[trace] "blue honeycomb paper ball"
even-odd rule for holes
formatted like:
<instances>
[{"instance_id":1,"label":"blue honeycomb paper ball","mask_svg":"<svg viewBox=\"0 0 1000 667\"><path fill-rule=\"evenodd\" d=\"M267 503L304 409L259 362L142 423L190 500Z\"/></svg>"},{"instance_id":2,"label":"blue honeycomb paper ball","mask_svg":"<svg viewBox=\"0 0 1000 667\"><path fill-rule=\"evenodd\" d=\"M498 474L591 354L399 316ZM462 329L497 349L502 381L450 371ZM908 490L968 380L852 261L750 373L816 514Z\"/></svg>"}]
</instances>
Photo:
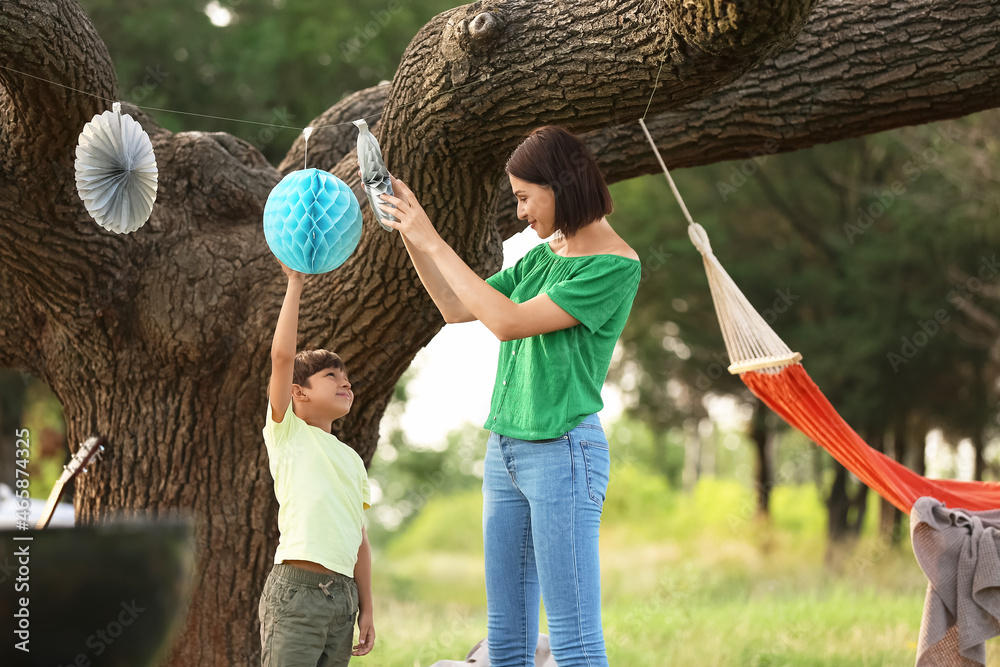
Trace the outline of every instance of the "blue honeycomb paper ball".
<instances>
[{"instance_id":1,"label":"blue honeycomb paper ball","mask_svg":"<svg viewBox=\"0 0 1000 667\"><path fill-rule=\"evenodd\" d=\"M349 186L327 171L311 168L293 172L287 175L276 185L268 196L263 215L263 224L266 241L273 254L290 268L303 273L316 274L328 272L342 265L355 250L359 242L362 229L362 212L358 200Z\"/></svg>"}]
</instances>

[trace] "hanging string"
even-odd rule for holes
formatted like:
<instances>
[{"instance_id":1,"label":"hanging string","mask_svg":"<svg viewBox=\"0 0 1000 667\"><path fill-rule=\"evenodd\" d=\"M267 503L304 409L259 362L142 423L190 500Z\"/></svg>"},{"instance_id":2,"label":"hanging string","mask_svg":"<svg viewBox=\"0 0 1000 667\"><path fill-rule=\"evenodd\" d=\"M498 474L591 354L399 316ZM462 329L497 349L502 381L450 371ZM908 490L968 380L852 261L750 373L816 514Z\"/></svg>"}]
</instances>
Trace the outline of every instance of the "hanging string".
<instances>
[{"instance_id":1,"label":"hanging string","mask_svg":"<svg viewBox=\"0 0 1000 667\"><path fill-rule=\"evenodd\" d=\"M223 121L259 125L273 128L301 130L305 138L306 150L309 136L313 130L351 125L354 120L325 125L311 126L306 128L205 114L139 105L133 105L142 110L177 114ZM660 59L660 64L654 81L654 85L644 113L639 122L661 166L673 193L690 225L695 224L644 122L657 88L658 83L667 55L665 51ZM390 109L386 109L362 118L366 120L377 118L391 110L402 109L423 102L432 100L443 95L455 92L514 71L525 73L532 73L522 66L516 65L497 73L487 74L473 81ZM70 86L4 65L0 65L2 69L107 102L113 103L116 111L120 111L120 102L115 100Z\"/></svg>"},{"instance_id":2,"label":"hanging string","mask_svg":"<svg viewBox=\"0 0 1000 667\"><path fill-rule=\"evenodd\" d=\"M666 59L666 52L664 52L660 60L660 64L657 72L652 91L645 110L641 120L645 118L648 113L652 100L655 94L658 83L663 66Z\"/></svg>"},{"instance_id":3,"label":"hanging string","mask_svg":"<svg viewBox=\"0 0 1000 667\"><path fill-rule=\"evenodd\" d=\"M690 226L695 224L670 174L655 143L652 138L645 123L643 118L639 118L639 123L656 156L659 163L666 177L671 189L683 212Z\"/></svg>"},{"instance_id":4,"label":"hanging string","mask_svg":"<svg viewBox=\"0 0 1000 667\"><path fill-rule=\"evenodd\" d=\"M310 126L303 129L302 133L304 138L304 164L303 169L307 169L308 141L311 134L314 128Z\"/></svg>"},{"instance_id":5,"label":"hanging string","mask_svg":"<svg viewBox=\"0 0 1000 667\"><path fill-rule=\"evenodd\" d=\"M731 374L739 374L754 370L766 373L776 373L785 366L801 361L801 355L791 350L770 327L750 303L713 253L707 233L702 226L694 221L646 125L644 115L638 122L658 161L674 196L688 222L688 235L692 243L702 255L715 309L731 363L728 369ZM647 107L647 113L658 83L659 72Z\"/></svg>"},{"instance_id":6,"label":"hanging string","mask_svg":"<svg viewBox=\"0 0 1000 667\"><path fill-rule=\"evenodd\" d=\"M642 116L638 121L661 167L673 193L683 213L689 224L689 234L697 247L700 243L694 239L696 233L699 237L705 236L704 243L707 247L708 240L700 226L694 222L680 194L644 121L648 113L657 88L661 72L667 56L666 48L660 58L660 63L646 108Z\"/></svg>"},{"instance_id":7,"label":"hanging string","mask_svg":"<svg viewBox=\"0 0 1000 667\"><path fill-rule=\"evenodd\" d=\"M182 115L234 122L252 124L283 129L301 130L302 128L262 122L217 116L169 109L140 105L133 105L140 109ZM0 68L27 77L106 102L115 102L115 100L35 75L6 66L0 64Z\"/></svg>"}]
</instances>

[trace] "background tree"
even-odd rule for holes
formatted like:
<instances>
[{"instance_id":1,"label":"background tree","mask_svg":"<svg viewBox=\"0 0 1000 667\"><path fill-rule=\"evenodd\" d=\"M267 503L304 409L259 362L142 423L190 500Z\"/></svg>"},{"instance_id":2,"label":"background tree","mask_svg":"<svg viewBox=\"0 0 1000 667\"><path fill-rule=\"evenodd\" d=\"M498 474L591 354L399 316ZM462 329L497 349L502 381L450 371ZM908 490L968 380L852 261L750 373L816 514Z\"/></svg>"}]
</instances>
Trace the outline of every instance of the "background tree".
<instances>
[{"instance_id":1,"label":"background tree","mask_svg":"<svg viewBox=\"0 0 1000 667\"><path fill-rule=\"evenodd\" d=\"M165 3L136 0L84 0L80 3L108 47L118 75L120 99L142 106L165 108L196 115L159 114L156 121L169 131L224 131L247 141L262 152L271 164L281 161L298 132L288 126L301 127L333 102L391 77L410 38L429 18L457 4L449 0L361 0L347 4L308 0L288 2L269 0L187 0ZM233 122L201 114L247 120L257 124Z\"/></svg>"},{"instance_id":2,"label":"background tree","mask_svg":"<svg viewBox=\"0 0 1000 667\"><path fill-rule=\"evenodd\" d=\"M932 428L944 428L953 442L969 437L983 446L984 433L996 412L996 367L989 321L996 318L996 303L984 296L999 277L1000 265L990 269L998 239L996 229L976 223L996 198L980 165L996 162L996 146L980 145L971 138L998 121L992 111L972 119L908 129L779 156L761 155L736 163L697 168L677 176L690 208L711 234L715 250L763 316L793 348L802 352L811 375L847 420L869 443L923 474L924 437ZM727 375L713 305L709 302L699 255L683 248L688 242L678 214L660 213L674 202L663 178L650 177L618 187L618 224L628 238L638 238L668 258L658 270L650 269L623 337L627 352L620 362L641 369L634 415L664 428L697 413L687 396L695 395L700 403L706 393L729 394L756 404L742 385ZM864 518L867 490L836 464L825 482L832 540L856 536ZM758 489L763 512L769 487L768 426L759 416L752 420L750 434L758 452ZM899 514L886 514L887 529L898 539ZM989 277L980 284L971 278L982 268Z\"/></svg>"},{"instance_id":3,"label":"background tree","mask_svg":"<svg viewBox=\"0 0 1000 667\"><path fill-rule=\"evenodd\" d=\"M113 236L94 226L75 193L72 148L85 121L120 96L110 55L80 7L70 0L9 0L0 13L0 192L0 365L26 369L42 378L62 401L72 442L96 432L109 436L109 455L76 490L79 521L100 521L120 513L190 511L196 515L199 566L189 613L170 662L180 666L253 663L257 649L254 605L276 541L275 506L259 434L268 343L283 288L258 224L266 196L283 172L302 164L302 144L297 140L278 171L251 144L226 134L172 133L127 104L152 138L161 175L157 206L145 228L129 236ZM501 181L504 158L529 128L555 121L589 137L611 182L656 170L633 121L646 111L673 167L732 159L767 137L776 138L781 152L892 127L963 115L1000 104L996 45L997 9L988 3L954 7L923 1L900 8L884 3L838 2L819 7L797 41L813 1L713 5L639 1L594 4L580 0L552 6L523 2L478 3L436 15L412 38L390 85L360 91L338 102L315 122L332 125L314 138L315 163L357 187L355 158L339 148L352 143L351 119L381 113L376 130L391 168L419 193L443 235L483 276L499 267L500 241L521 228ZM398 239L376 227L369 215L355 257L333 274L310 278L301 315L301 346L335 347L352 371L359 407L336 432L370 461L382 412L401 373L443 323L418 283Z\"/></svg>"},{"instance_id":4,"label":"background tree","mask_svg":"<svg viewBox=\"0 0 1000 667\"><path fill-rule=\"evenodd\" d=\"M392 533L405 527L433 496L482 487L481 427L468 423L448 433L440 447L413 446L400 422L409 398L408 387L412 374L412 367L400 379L395 387L393 399L386 409L381 425L383 434L368 473L378 502L373 504L374 523L369 525L368 531L374 545L385 543Z\"/></svg>"}]
</instances>

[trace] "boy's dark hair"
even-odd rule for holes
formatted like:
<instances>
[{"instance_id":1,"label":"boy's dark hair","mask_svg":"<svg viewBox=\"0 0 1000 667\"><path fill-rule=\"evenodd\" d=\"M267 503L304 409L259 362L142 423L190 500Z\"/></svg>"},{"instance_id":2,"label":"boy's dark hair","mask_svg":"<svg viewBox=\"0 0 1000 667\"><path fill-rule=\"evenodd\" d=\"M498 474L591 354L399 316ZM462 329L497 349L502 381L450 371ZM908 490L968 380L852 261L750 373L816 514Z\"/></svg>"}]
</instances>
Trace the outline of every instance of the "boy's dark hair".
<instances>
[{"instance_id":1,"label":"boy's dark hair","mask_svg":"<svg viewBox=\"0 0 1000 667\"><path fill-rule=\"evenodd\" d=\"M609 190L596 160L580 139L559 126L543 126L532 131L510 156L505 167L506 173L526 182L551 188L555 196L555 227L566 236L571 236L581 228L613 212L613 204Z\"/></svg>"},{"instance_id":2,"label":"boy's dark hair","mask_svg":"<svg viewBox=\"0 0 1000 667\"><path fill-rule=\"evenodd\" d=\"M293 377L292 383L304 387L309 387L309 377L316 373L329 368L346 370L344 363L338 355L324 349L316 349L314 350L303 350L296 354L294 361Z\"/></svg>"}]
</instances>

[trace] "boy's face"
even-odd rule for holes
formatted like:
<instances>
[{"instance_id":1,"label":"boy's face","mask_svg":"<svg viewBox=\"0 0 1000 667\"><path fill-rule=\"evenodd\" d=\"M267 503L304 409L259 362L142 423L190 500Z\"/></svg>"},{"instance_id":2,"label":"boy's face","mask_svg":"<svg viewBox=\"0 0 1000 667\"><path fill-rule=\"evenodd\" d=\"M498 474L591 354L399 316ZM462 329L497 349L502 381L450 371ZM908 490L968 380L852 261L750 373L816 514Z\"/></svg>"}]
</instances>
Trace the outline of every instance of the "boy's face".
<instances>
[{"instance_id":1,"label":"boy's face","mask_svg":"<svg viewBox=\"0 0 1000 667\"><path fill-rule=\"evenodd\" d=\"M338 419L349 413L354 397L346 370L337 368L326 368L308 377L308 387L301 387L302 392L313 406L334 420Z\"/></svg>"}]
</instances>

